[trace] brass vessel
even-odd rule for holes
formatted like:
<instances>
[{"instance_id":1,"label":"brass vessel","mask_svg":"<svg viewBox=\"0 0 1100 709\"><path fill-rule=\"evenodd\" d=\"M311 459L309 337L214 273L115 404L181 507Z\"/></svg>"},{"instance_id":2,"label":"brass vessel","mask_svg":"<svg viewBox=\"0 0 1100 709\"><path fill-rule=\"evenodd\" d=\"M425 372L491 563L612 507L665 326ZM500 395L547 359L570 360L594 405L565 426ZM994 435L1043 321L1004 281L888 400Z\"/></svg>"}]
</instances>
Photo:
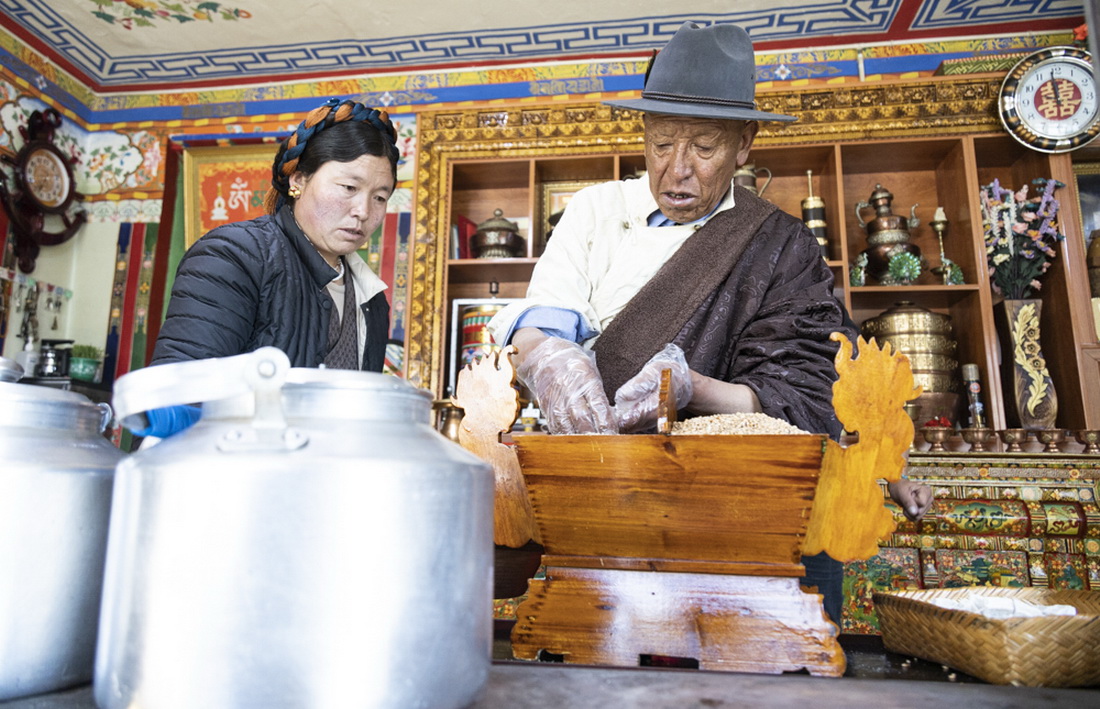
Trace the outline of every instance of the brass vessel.
<instances>
[{"instance_id":1,"label":"brass vessel","mask_svg":"<svg viewBox=\"0 0 1100 709\"><path fill-rule=\"evenodd\" d=\"M471 240L471 247L476 258L509 258L521 255L526 251L526 240L518 234L519 228L517 224L503 217L502 209L496 209L492 218L486 220L478 225L477 231Z\"/></svg>"},{"instance_id":2,"label":"brass vessel","mask_svg":"<svg viewBox=\"0 0 1100 709\"><path fill-rule=\"evenodd\" d=\"M861 326L861 334L868 339L874 337L880 346L888 342L895 351L904 353L909 358L915 384L922 386L925 392L915 400L921 407L921 423L943 416L953 423L959 420L963 398L960 392L957 342L954 337L951 317L922 308L909 301L899 301L894 306L875 317L867 319Z\"/></svg>"},{"instance_id":3,"label":"brass vessel","mask_svg":"<svg viewBox=\"0 0 1100 709\"><path fill-rule=\"evenodd\" d=\"M887 338L895 348L906 352L915 351L935 352L954 355L955 351L951 316L936 313L920 307L909 301L897 301L894 306L875 317L867 320L861 325L861 331L865 338L873 336L881 342ZM893 341L893 336L905 336L905 340ZM900 347L903 341L907 347Z\"/></svg>"},{"instance_id":4,"label":"brass vessel","mask_svg":"<svg viewBox=\"0 0 1100 709\"><path fill-rule=\"evenodd\" d=\"M433 400L432 405L436 427L445 437L457 443L459 442L459 430L464 414L464 409L456 405L451 398Z\"/></svg>"}]
</instances>

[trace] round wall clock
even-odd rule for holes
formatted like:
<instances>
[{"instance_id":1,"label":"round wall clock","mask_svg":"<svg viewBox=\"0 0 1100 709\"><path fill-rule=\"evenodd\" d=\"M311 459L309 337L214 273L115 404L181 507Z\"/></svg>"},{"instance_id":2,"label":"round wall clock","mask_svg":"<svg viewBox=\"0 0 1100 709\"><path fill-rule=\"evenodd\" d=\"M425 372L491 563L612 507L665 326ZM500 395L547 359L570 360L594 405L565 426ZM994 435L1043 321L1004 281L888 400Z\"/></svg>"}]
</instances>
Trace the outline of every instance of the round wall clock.
<instances>
[{"instance_id":1,"label":"round wall clock","mask_svg":"<svg viewBox=\"0 0 1100 709\"><path fill-rule=\"evenodd\" d=\"M1071 151L1084 145L1100 134L1100 103L1097 91L1097 81L1088 52L1073 47L1052 47L1035 52L1024 58L1008 73L1001 87L999 99L999 116L1008 132L1025 145L1039 151L1053 153Z\"/></svg>"},{"instance_id":2,"label":"round wall clock","mask_svg":"<svg viewBox=\"0 0 1100 709\"><path fill-rule=\"evenodd\" d=\"M59 150L52 144L43 142L28 147L23 156L23 160L16 166L25 190L25 197L33 202L41 211L49 213L63 213L76 194L70 166Z\"/></svg>"},{"instance_id":3,"label":"round wall clock","mask_svg":"<svg viewBox=\"0 0 1100 709\"><path fill-rule=\"evenodd\" d=\"M55 131L61 124L61 116L53 109L32 112L25 127L19 129L25 143L16 155L0 155L0 160L12 167L13 186L9 189L6 175L0 170L0 202L8 215L14 237L15 252L20 270L29 273L33 271L40 247L60 244L71 238L87 219L84 210L69 213L72 203L78 198L71 163L65 155L53 142ZM60 229L50 231L47 217L55 222L60 222Z\"/></svg>"}]
</instances>

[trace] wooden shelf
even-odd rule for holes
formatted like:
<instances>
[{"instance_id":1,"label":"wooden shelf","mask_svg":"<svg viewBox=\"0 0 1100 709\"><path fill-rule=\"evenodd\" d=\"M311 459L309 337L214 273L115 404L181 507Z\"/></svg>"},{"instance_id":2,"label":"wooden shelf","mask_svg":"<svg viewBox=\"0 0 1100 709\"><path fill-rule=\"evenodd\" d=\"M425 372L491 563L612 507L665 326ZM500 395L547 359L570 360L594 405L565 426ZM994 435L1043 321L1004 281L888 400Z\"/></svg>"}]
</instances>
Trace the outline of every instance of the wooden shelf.
<instances>
[{"instance_id":1,"label":"wooden shelf","mask_svg":"<svg viewBox=\"0 0 1100 709\"><path fill-rule=\"evenodd\" d=\"M488 258L486 259L474 259L452 260L448 261L448 279L451 284L468 283L487 283L491 281L528 281L538 258Z\"/></svg>"},{"instance_id":2,"label":"wooden shelf","mask_svg":"<svg viewBox=\"0 0 1100 709\"><path fill-rule=\"evenodd\" d=\"M979 286L971 284L953 286L933 285L893 286L864 286L848 287L854 307L857 302L861 308L872 308L880 311L892 307L899 301L908 301L917 303L922 307L935 311L948 309L965 298L971 297L977 294Z\"/></svg>"},{"instance_id":3,"label":"wooden shelf","mask_svg":"<svg viewBox=\"0 0 1100 709\"><path fill-rule=\"evenodd\" d=\"M825 201L828 246L827 263L836 281L835 291L858 324L905 300L952 318L961 361L978 363L991 426L1003 429L1007 416L998 362L1002 359L993 316L993 303L1000 299L989 284L980 209L980 188L995 179L1013 190L1037 177L1055 177L1068 185L1058 194L1064 208L1059 220L1068 239L1081 239L1079 217L1067 217L1077 200L1070 156L1039 154L1016 143L995 124L992 98L976 98L964 105L944 97L959 96L956 77L939 77L932 80L899 82L896 97L881 86L844 89L846 106L886 106L881 109L844 113L845 133L837 134L817 113L802 111L799 123L780 126L764 125L748 160L772 175L761 196L797 218L809 190ZM631 112L607 112L605 107L577 104L588 122L581 129L556 105L547 105L539 131L505 126L462 132L422 131L418 188L418 234L448 233L457 214L481 222L498 207L510 218L527 218L528 258L447 260L445 256L422 271L424 312L442 313L428 323L430 331L409 334L416 368L410 379L438 390L446 377L448 306L454 298L489 297L489 284L496 281L498 297L522 297L540 251L543 188L544 184L619 179L644 169L641 120ZM1100 428L1100 410L1092 393L1100 393L1100 352L1087 303L1077 304L1088 285L1082 248L1060 251L1042 287L1044 348L1055 377L1060 404L1058 425L1068 428ZM949 223L943 241L944 255L962 268L966 284L948 287L928 270L911 286L848 286L851 263L868 245L865 224L875 216L870 208L857 213L856 204L868 200L878 184L893 193L892 214L909 218L911 205L919 223L909 229L909 238L932 267L940 264L939 242L929 223L938 207L943 207ZM890 112L919 110L936 117L929 121L894 121ZM1089 159L1100 160L1100 148L1078 151ZM785 112L799 113L796 89ZM464 125L478 124L472 116Z\"/></svg>"}]
</instances>

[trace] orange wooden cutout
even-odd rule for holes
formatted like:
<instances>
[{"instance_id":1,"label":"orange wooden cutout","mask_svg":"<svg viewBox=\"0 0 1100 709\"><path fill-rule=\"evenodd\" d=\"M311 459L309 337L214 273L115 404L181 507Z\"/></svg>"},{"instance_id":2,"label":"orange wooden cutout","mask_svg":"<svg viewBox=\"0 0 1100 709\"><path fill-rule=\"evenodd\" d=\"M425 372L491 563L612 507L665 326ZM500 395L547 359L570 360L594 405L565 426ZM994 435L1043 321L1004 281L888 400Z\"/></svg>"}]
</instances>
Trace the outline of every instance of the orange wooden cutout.
<instances>
[{"instance_id":1,"label":"orange wooden cutout","mask_svg":"<svg viewBox=\"0 0 1100 709\"><path fill-rule=\"evenodd\" d=\"M873 338L869 342L858 337L858 355L853 359L853 345L842 333L833 333L831 338L841 344L834 363L839 376L833 387L833 403L838 418L847 431L859 433L859 442L844 448L834 441L828 441L803 550L808 556L825 550L833 558L842 561L866 559L878 553L878 541L887 537L895 530L896 523L889 509L883 505L883 496L877 480L898 481L905 466L905 453L913 440L914 426L902 406L922 393L922 387L915 386L908 358L901 352L892 353L889 342L880 349Z\"/></svg>"},{"instance_id":2,"label":"orange wooden cutout","mask_svg":"<svg viewBox=\"0 0 1100 709\"><path fill-rule=\"evenodd\" d=\"M510 547L521 547L532 539L540 541L526 487L515 451L501 441L501 434L511 430L519 409L518 392L513 386L516 371L510 359L516 350L510 344L499 351L468 364L458 375L454 403L465 411L459 430L459 442L463 447L492 465L495 479L494 502L494 543Z\"/></svg>"}]
</instances>

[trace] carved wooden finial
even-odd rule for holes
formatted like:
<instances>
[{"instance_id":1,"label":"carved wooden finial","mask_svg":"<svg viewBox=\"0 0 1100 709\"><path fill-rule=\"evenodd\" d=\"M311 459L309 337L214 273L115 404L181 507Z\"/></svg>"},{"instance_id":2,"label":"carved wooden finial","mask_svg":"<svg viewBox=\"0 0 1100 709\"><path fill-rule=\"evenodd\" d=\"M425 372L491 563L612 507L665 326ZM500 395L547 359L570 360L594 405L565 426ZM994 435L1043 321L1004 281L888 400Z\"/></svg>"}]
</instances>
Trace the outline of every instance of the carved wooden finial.
<instances>
[{"instance_id":1,"label":"carved wooden finial","mask_svg":"<svg viewBox=\"0 0 1100 709\"><path fill-rule=\"evenodd\" d=\"M880 349L873 338L869 342L858 337L858 355L853 359L853 344L839 331L830 337L841 344L834 363L839 376L833 387L833 404L838 418L847 431L859 433L859 442L846 448L828 440L803 551L809 556L824 550L840 562L869 558L878 552L878 541L892 533L896 525L892 514L884 505L879 480L898 481L905 465L905 454L914 438L913 422L903 409L904 404L922 394L922 387L915 386L909 360L902 352L892 352L888 342Z\"/></svg>"},{"instance_id":2,"label":"carved wooden finial","mask_svg":"<svg viewBox=\"0 0 1100 709\"><path fill-rule=\"evenodd\" d=\"M495 479L494 502L494 543L511 547L521 547L529 541L539 539L526 487L514 449L501 442L501 434L511 430L519 409L518 391L514 388L515 370L511 357L517 350L510 345L466 365L458 374L454 402L464 410L459 432L459 442L463 447L491 464Z\"/></svg>"}]
</instances>

